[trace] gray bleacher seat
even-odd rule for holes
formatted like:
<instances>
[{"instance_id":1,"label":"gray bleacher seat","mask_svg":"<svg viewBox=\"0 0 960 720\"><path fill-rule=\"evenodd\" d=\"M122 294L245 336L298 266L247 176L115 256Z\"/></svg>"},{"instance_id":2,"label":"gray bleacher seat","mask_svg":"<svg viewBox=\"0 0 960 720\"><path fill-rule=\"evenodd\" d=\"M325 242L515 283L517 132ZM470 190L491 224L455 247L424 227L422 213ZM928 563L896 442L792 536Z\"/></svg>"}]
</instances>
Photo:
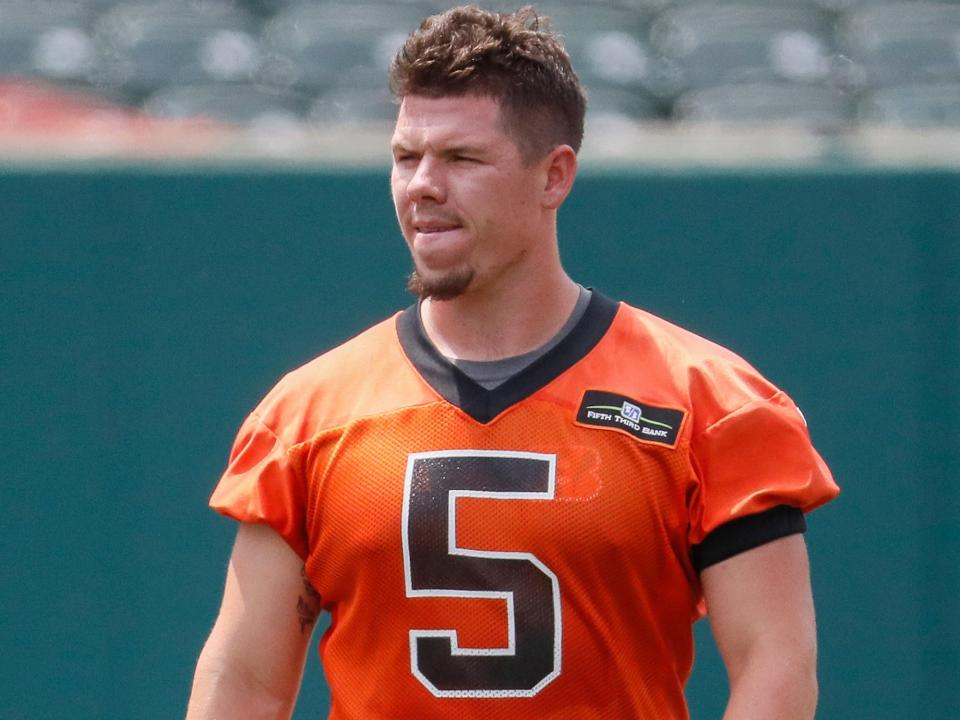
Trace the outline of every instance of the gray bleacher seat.
<instances>
[{"instance_id":1,"label":"gray bleacher seat","mask_svg":"<svg viewBox=\"0 0 960 720\"><path fill-rule=\"evenodd\" d=\"M346 5L353 4L343 0L235 0L243 7L262 16L272 16L296 6L306 4L319 5L323 4L338 5ZM444 0L372 0L376 3L384 5L398 6L411 5L424 10L424 16L432 14L457 4L456 2L444 2Z\"/></svg>"},{"instance_id":2,"label":"gray bleacher seat","mask_svg":"<svg viewBox=\"0 0 960 720\"><path fill-rule=\"evenodd\" d=\"M318 97L310 108L309 117L312 122L322 124L392 123L396 119L398 107L386 86L351 86L347 85L329 89Z\"/></svg>"},{"instance_id":3,"label":"gray bleacher seat","mask_svg":"<svg viewBox=\"0 0 960 720\"><path fill-rule=\"evenodd\" d=\"M859 116L861 121L868 124L880 124L919 128L948 127L960 129L960 82L955 83L915 84L878 89L865 96L859 105Z\"/></svg>"},{"instance_id":4,"label":"gray bleacher seat","mask_svg":"<svg viewBox=\"0 0 960 720\"><path fill-rule=\"evenodd\" d=\"M908 3L921 2L928 3L932 1L941 4L960 4L960 0L835 0L838 2L843 2L844 6L840 8L844 11L849 11L855 9L863 9L871 6L886 5L899 2L902 3L906 2Z\"/></svg>"},{"instance_id":5,"label":"gray bleacher seat","mask_svg":"<svg viewBox=\"0 0 960 720\"><path fill-rule=\"evenodd\" d=\"M900 2L879 4L869 3L854 8L841 21L838 31L838 43L843 50L862 71L862 83L869 88L911 82L931 82L960 80L960 3Z\"/></svg>"},{"instance_id":6,"label":"gray bleacher seat","mask_svg":"<svg viewBox=\"0 0 960 720\"><path fill-rule=\"evenodd\" d=\"M763 5L770 6L809 6L815 9L821 9L830 11L847 8L859 0L671 0L668 4L675 7L687 5L699 5L710 4L714 5L731 4L741 4L745 3L757 6Z\"/></svg>"},{"instance_id":7,"label":"gray bleacher seat","mask_svg":"<svg viewBox=\"0 0 960 720\"><path fill-rule=\"evenodd\" d=\"M286 6L290 4L290 0L239 0L238 4L252 14L262 17L268 17L279 11Z\"/></svg>"},{"instance_id":8,"label":"gray bleacher seat","mask_svg":"<svg viewBox=\"0 0 960 720\"><path fill-rule=\"evenodd\" d=\"M701 3L672 7L660 14L651 27L650 42L673 66L678 89L687 89L742 82L785 82L814 83L827 81L831 75L829 16L810 4L770 5L743 3Z\"/></svg>"},{"instance_id":9,"label":"gray bleacher seat","mask_svg":"<svg viewBox=\"0 0 960 720\"><path fill-rule=\"evenodd\" d=\"M145 95L158 88L175 83L191 83L213 81L247 81L255 77L259 66L258 45L255 36L259 26L252 16L226 1L211 0L201 3L188 0L160 0L152 2L124 2L116 5L100 17L95 26L97 53L94 79L99 84L119 87Z\"/></svg>"},{"instance_id":10,"label":"gray bleacher seat","mask_svg":"<svg viewBox=\"0 0 960 720\"><path fill-rule=\"evenodd\" d=\"M584 9L599 8L602 13L606 7L643 14L655 14L676 0L541 0L528 2L505 0L477 0L477 2L466 3L501 12L512 12L525 5L532 5L539 13L549 15L551 10L560 5L577 6ZM461 3L441 0L427 0L434 7L433 12L440 12Z\"/></svg>"},{"instance_id":11,"label":"gray bleacher seat","mask_svg":"<svg viewBox=\"0 0 960 720\"><path fill-rule=\"evenodd\" d=\"M280 117L292 120L301 120L306 116L309 100L305 95L289 89L275 88L252 84L228 83L209 83L190 85L176 85L161 89L150 95L142 104L143 110L153 117L172 119L205 118L219 122L242 125L252 124L262 119Z\"/></svg>"},{"instance_id":12,"label":"gray bleacher seat","mask_svg":"<svg viewBox=\"0 0 960 720\"><path fill-rule=\"evenodd\" d=\"M56 0L40 3L23 0L0 0L0 75L15 75L42 78L57 81L77 81L87 76L93 57L93 44L89 33L90 11L85 5L67 0Z\"/></svg>"},{"instance_id":13,"label":"gray bleacher seat","mask_svg":"<svg viewBox=\"0 0 960 720\"><path fill-rule=\"evenodd\" d=\"M586 87L593 88L609 86L636 89L649 88L653 75L654 63L645 41L646 31L652 16L642 10L605 3L563 2L559 0L549 0L535 5L540 14L550 18L553 29L561 35L579 77Z\"/></svg>"},{"instance_id":14,"label":"gray bleacher seat","mask_svg":"<svg viewBox=\"0 0 960 720\"><path fill-rule=\"evenodd\" d=\"M794 126L822 132L835 132L850 128L854 118L850 100L840 92L824 86L762 83L718 86L691 91L678 98L674 104L673 118L682 122L733 124L773 124Z\"/></svg>"},{"instance_id":15,"label":"gray bleacher seat","mask_svg":"<svg viewBox=\"0 0 960 720\"><path fill-rule=\"evenodd\" d=\"M282 10L267 23L261 41L264 59L264 77L278 84L296 85L317 93L354 77L360 82L376 76L379 83L385 82L387 66L407 35L431 11L420 4L360 1L355 3L335 2L300 2Z\"/></svg>"},{"instance_id":16,"label":"gray bleacher seat","mask_svg":"<svg viewBox=\"0 0 960 720\"><path fill-rule=\"evenodd\" d=\"M586 123L591 126L615 122L628 121L632 122L661 120L665 119L665 113L659 102L648 95L627 89L608 86L587 88L587 106Z\"/></svg>"}]
</instances>

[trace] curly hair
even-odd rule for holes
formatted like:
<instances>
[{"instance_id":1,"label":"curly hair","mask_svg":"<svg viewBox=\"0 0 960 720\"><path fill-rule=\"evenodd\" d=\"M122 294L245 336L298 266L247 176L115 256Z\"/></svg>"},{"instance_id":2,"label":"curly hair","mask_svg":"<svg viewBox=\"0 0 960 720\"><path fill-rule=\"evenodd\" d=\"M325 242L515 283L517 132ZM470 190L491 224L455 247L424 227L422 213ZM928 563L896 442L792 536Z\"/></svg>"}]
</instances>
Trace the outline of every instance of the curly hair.
<instances>
[{"instance_id":1,"label":"curly hair","mask_svg":"<svg viewBox=\"0 0 960 720\"><path fill-rule=\"evenodd\" d=\"M541 157L558 145L565 144L579 152L582 139L586 103L585 94L559 38L550 28L548 19L538 15L532 6L526 6L513 13L499 13L472 6L463 6L426 18L417 30L411 33L392 61L390 71L390 90L399 100L408 95L438 97L474 94L490 96L499 101L506 131L512 136L525 160L532 161Z\"/></svg>"}]
</instances>

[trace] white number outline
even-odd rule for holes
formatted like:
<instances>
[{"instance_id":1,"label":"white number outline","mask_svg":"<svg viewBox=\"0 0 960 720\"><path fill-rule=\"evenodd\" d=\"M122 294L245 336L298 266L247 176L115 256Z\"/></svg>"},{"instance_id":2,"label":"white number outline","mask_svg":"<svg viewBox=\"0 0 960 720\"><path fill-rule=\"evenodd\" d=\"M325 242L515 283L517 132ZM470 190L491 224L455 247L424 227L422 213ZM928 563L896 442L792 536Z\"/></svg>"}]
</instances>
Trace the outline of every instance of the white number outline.
<instances>
[{"instance_id":1,"label":"white number outline","mask_svg":"<svg viewBox=\"0 0 960 720\"><path fill-rule=\"evenodd\" d=\"M410 629L409 634L411 672L435 697L477 698L504 697L533 697L560 674L562 655L562 619L558 578L549 567L533 554L526 552L497 552L458 547L456 539L456 516L457 500L462 497L469 497L500 500L554 499L556 482L556 455L506 450L445 450L409 454L405 476L401 525L406 596L412 598L425 597L480 598L505 600L508 624L508 643L506 648L460 648L457 629L438 630ZM408 530L411 487L415 463L421 459L487 457L534 459L548 463L548 490L541 492L496 492L465 490L448 491L448 554L479 558L528 560L551 580L554 619L553 670L531 689L459 690L443 690L435 686L419 669L417 650L417 639L422 637L449 638L453 656L516 656L516 638L514 593L509 591L479 591L447 590L440 588L417 590L412 587Z\"/></svg>"}]
</instances>

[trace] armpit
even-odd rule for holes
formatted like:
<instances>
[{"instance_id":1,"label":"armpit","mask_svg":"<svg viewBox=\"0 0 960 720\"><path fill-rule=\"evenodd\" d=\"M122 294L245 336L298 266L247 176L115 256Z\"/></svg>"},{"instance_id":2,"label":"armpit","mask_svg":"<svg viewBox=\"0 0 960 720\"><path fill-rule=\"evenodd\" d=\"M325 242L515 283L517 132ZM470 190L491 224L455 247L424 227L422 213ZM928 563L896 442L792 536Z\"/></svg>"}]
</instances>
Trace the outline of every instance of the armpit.
<instances>
[{"instance_id":1,"label":"armpit","mask_svg":"<svg viewBox=\"0 0 960 720\"><path fill-rule=\"evenodd\" d=\"M321 611L321 598L319 594L311 584L306 574L305 565L301 569L301 575L303 582L304 589L298 598L297 607L297 614L300 623L301 633L305 634L310 630L315 623Z\"/></svg>"}]
</instances>

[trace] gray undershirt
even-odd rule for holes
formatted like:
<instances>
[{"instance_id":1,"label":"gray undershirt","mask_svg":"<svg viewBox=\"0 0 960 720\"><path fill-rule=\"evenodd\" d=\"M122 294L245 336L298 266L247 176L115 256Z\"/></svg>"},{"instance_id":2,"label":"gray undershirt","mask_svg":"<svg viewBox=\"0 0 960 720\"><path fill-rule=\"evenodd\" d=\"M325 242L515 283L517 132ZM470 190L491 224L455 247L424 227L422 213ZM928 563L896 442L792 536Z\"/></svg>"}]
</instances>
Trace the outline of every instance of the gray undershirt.
<instances>
[{"instance_id":1,"label":"gray undershirt","mask_svg":"<svg viewBox=\"0 0 960 720\"><path fill-rule=\"evenodd\" d=\"M446 358L472 380L487 390L491 390L502 384L547 353L562 341L572 330L583 316L589 303L592 292L580 285L578 299L570 316L563 326L548 342L536 349L520 355L491 361L478 361L450 358Z\"/></svg>"}]
</instances>

